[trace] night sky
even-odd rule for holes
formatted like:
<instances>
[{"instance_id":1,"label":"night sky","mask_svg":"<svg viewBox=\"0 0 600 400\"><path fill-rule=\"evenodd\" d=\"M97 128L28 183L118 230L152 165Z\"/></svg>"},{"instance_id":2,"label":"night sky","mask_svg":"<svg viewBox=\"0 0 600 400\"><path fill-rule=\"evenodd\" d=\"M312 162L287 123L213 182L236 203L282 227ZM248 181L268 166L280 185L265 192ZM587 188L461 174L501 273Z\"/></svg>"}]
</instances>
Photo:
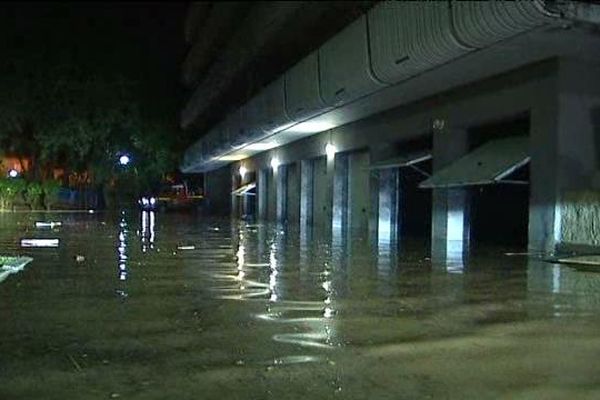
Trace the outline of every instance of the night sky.
<instances>
[{"instance_id":1,"label":"night sky","mask_svg":"<svg viewBox=\"0 0 600 400\"><path fill-rule=\"evenodd\" d=\"M183 38L183 23L188 3L167 2L161 3L124 3L120 2L86 3L25 3L1 3L0 8L0 30L3 39L1 45L5 66L10 74L11 61L35 54L42 64L50 64L66 56L70 62L78 64L83 70L103 74L118 74L136 83L141 103L149 115L159 113L160 117L168 118L177 124L177 113L183 97L179 81L180 66L186 50Z\"/></svg>"}]
</instances>

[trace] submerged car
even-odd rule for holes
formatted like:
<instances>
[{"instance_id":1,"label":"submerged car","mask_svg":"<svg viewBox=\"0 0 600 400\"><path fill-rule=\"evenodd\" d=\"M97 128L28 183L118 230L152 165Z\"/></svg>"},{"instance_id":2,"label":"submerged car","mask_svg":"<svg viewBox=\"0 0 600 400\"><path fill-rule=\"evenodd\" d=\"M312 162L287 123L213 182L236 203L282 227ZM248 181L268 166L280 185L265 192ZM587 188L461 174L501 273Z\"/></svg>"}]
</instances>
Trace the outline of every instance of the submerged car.
<instances>
[{"instance_id":1,"label":"submerged car","mask_svg":"<svg viewBox=\"0 0 600 400\"><path fill-rule=\"evenodd\" d=\"M138 203L142 210L148 211L157 210L163 211L170 210L198 209L202 203L203 195L192 192L185 183L181 184L172 184L163 186L157 194L145 194L139 199Z\"/></svg>"},{"instance_id":2,"label":"submerged car","mask_svg":"<svg viewBox=\"0 0 600 400\"><path fill-rule=\"evenodd\" d=\"M157 198L151 195L143 195L138 201L138 203L141 209L145 211L150 211L155 210L157 205Z\"/></svg>"}]
</instances>

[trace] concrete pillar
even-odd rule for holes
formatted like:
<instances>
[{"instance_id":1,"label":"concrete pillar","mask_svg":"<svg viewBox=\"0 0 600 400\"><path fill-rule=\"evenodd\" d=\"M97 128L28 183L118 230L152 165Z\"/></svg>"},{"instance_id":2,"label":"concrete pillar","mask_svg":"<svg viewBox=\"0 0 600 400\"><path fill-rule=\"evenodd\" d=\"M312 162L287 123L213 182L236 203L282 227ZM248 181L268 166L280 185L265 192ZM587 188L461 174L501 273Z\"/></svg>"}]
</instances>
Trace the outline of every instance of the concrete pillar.
<instances>
[{"instance_id":1,"label":"concrete pillar","mask_svg":"<svg viewBox=\"0 0 600 400\"><path fill-rule=\"evenodd\" d=\"M467 188L458 188L454 189L433 189L432 198L432 231L431 252L434 262L462 262L463 256L468 251L469 243L469 197ZM438 128L434 130L433 143L433 169L434 173L468 152L468 134L466 129L453 129L448 126L448 121L439 122Z\"/></svg>"},{"instance_id":2,"label":"concrete pillar","mask_svg":"<svg viewBox=\"0 0 600 400\"><path fill-rule=\"evenodd\" d=\"M270 171L267 169L262 169L258 171L257 182L257 190L256 190L258 198L258 218L261 220L266 220L268 217L268 175Z\"/></svg>"},{"instance_id":3,"label":"concrete pillar","mask_svg":"<svg viewBox=\"0 0 600 400\"><path fill-rule=\"evenodd\" d=\"M435 261L461 261L469 249L470 234L469 219L469 197L467 189L438 189L434 190L432 204L433 208L432 219L432 258Z\"/></svg>"},{"instance_id":4,"label":"concrete pillar","mask_svg":"<svg viewBox=\"0 0 600 400\"><path fill-rule=\"evenodd\" d=\"M285 222L287 217L287 213L288 197L287 185L288 165L282 165L277 168L276 174L274 174L274 178L276 185L276 192L275 196L276 200L276 220L279 222Z\"/></svg>"},{"instance_id":5,"label":"concrete pillar","mask_svg":"<svg viewBox=\"0 0 600 400\"><path fill-rule=\"evenodd\" d=\"M377 183L378 190L374 192L377 194L377 236L378 242L383 243L390 242L396 240L400 228L399 209L399 172L398 168L389 168L377 171L378 178Z\"/></svg>"},{"instance_id":6,"label":"concrete pillar","mask_svg":"<svg viewBox=\"0 0 600 400\"><path fill-rule=\"evenodd\" d=\"M267 218L269 221L273 221L277 220L277 181L278 169L269 168L267 176L268 183L267 186Z\"/></svg>"},{"instance_id":7,"label":"concrete pillar","mask_svg":"<svg viewBox=\"0 0 600 400\"><path fill-rule=\"evenodd\" d=\"M334 231L334 237L338 237L345 233L348 227L349 186L349 156L346 154L336 154L334 162L333 195L332 214L332 228Z\"/></svg>"},{"instance_id":8,"label":"concrete pillar","mask_svg":"<svg viewBox=\"0 0 600 400\"><path fill-rule=\"evenodd\" d=\"M324 232L331 232L332 215L333 191L334 160L329 160L325 157L319 157L313 161L313 227Z\"/></svg>"},{"instance_id":9,"label":"concrete pillar","mask_svg":"<svg viewBox=\"0 0 600 400\"><path fill-rule=\"evenodd\" d=\"M301 228L311 225L313 220L313 189L314 183L313 160L302 160L300 163L300 224Z\"/></svg>"},{"instance_id":10,"label":"concrete pillar","mask_svg":"<svg viewBox=\"0 0 600 400\"><path fill-rule=\"evenodd\" d=\"M232 209L232 213L231 213L234 218L240 218L243 213L243 199L239 196L230 194L231 198ZM238 174L232 171L231 178L231 186L232 190L230 193L241 185L241 180Z\"/></svg>"},{"instance_id":11,"label":"concrete pillar","mask_svg":"<svg viewBox=\"0 0 600 400\"><path fill-rule=\"evenodd\" d=\"M597 65L587 65L584 61L571 59L559 59L555 79L544 82L539 91L539 100L531 110L531 139L529 239L529 250L535 252L554 252L559 245L589 245L598 246L600 235L594 227L597 219L596 202L584 201L575 205L578 196L584 196L600 189L600 182L598 174L600 139L600 78Z\"/></svg>"},{"instance_id":12,"label":"concrete pillar","mask_svg":"<svg viewBox=\"0 0 600 400\"><path fill-rule=\"evenodd\" d=\"M286 219L288 223L294 224L298 224L300 220L300 186L299 163L292 163L287 166L287 214Z\"/></svg>"},{"instance_id":13,"label":"concrete pillar","mask_svg":"<svg viewBox=\"0 0 600 400\"><path fill-rule=\"evenodd\" d=\"M348 220L351 231L359 235L363 235L368 232L369 220L370 198L370 192L369 171L368 169L370 157L368 151L351 153L349 157L348 172L349 176L348 183Z\"/></svg>"}]
</instances>

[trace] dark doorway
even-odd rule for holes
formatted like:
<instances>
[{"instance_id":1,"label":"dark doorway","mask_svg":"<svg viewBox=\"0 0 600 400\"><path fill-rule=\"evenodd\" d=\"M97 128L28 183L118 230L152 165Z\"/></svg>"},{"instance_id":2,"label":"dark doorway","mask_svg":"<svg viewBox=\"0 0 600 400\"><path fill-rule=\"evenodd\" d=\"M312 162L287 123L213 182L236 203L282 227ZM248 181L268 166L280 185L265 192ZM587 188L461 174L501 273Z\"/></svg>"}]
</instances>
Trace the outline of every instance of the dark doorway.
<instances>
[{"instance_id":1,"label":"dark doorway","mask_svg":"<svg viewBox=\"0 0 600 400\"><path fill-rule=\"evenodd\" d=\"M424 240L430 240L431 228L432 191L427 189L422 189L417 186L428 177L426 174L430 174L432 169L431 159L414 165L400 168L399 191L398 200L399 204L400 230L399 228L400 238Z\"/></svg>"},{"instance_id":2,"label":"dark doorway","mask_svg":"<svg viewBox=\"0 0 600 400\"><path fill-rule=\"evenodd\" d=\"M483 245L498 245L521 249L525 248L527 244L528 232L529 202L529 185L521 184L496 184L471 188L471 242L472 246ZM529 181L529 166L524 166L510 175L511 180Z\"/></svg>"},{"instance_id":3,"label":"dark doorway","mask_svg":"<svg viewBox=\"0 0 600 400\"><path fill-rule=\"evenodd\" d=\"M504 246L512 250L522 250L527 248L529 208L529 163L517 169L507 176L503 180L523 183L501 183L471 187L469 193L471 197L470 224L470 239L471 247L475 250L491 246ZM471 150L491 140L511 136L528 136L530 123L528 115L520 115L508 120L483 125L469 130L469 144Z\"/></svg>"}]
</instances>

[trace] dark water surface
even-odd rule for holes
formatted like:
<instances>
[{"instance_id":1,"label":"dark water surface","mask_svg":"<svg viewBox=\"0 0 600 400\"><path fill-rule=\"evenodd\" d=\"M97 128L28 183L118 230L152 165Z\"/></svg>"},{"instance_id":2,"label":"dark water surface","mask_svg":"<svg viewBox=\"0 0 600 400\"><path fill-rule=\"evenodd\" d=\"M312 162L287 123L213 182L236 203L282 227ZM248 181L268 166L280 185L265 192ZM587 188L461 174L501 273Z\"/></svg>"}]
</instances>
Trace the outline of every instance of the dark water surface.
<instances>
[{"instance_id":1,"label":"dark water surface","mask_svg":"<svg viewBox=\"0 0 600 400\"><path fill-rule=\"evenodd\" d=\"M463 264L434 265L427 259L427 243L407 244L400 249L355 238L308 235L272 225L209 220L187 215L145 215L131 212L115 216L99 214L0 214L0 247L5 255L29 255L35 259L25 270L0 282L0 399L7 399L439 399L587 399L600 399L600 274L504 254L506 249L491 249ZM20 238L60 238L59 248L20 248ZM63 221L59 228L35 229L34 222Z\"/></svg>"}]
</instances>

